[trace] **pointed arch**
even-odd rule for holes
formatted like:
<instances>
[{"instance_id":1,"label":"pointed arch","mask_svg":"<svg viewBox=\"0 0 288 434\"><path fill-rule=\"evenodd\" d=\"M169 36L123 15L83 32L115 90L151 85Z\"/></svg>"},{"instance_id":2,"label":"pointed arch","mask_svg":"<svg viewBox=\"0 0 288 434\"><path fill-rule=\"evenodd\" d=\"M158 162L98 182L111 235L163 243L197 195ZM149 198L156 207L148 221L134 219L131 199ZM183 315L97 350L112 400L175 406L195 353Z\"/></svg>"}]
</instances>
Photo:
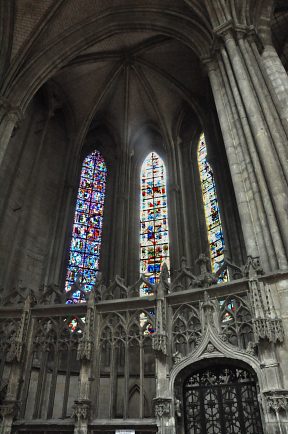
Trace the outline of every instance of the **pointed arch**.
<instances>
[{"instance_id":1,"label":"pointed arch","mask_svg":"<svg viewBox=\"0 0 288 434\"><path fill-rule=\"evenodd\" d=\"M169 246L168 223L168 217L166 185L166 173L165 166L163 161L156 152L151 152L146 158L143 163L141 171L140 226L140 273L145 275L152 284L158 282L162 263L165 262L169 269ZM149 289L144 287L142 294L148 293Z\"/></svg>"},{"instance_id":2,"label":"pointed arch","mask_svg":"<svg viewBox=\"0 0 288 434\"><path fill-rule=\"evenodd\" d=\"M203 201L206 223L208 238L211 261L211 267L213 272L216 272L223 262L224 258L224 240L221 220L213 172L207 158L207 150L204 133L202 133L198 145L198 164L200 175Z\"/></svg>"},{"instance_id":3,"label":"pointed arch","mask_svg":"<svg viewBox=\"0 0 288 434\"><path fill-rule=\"evenodd\" d=\"M66 292L70 291L75 281L78 281L84 291L90 291L95 283L97 272L99 268L99 262L101 245L105 192L106 187L107 169L104 159L100 153L96 149L84 159L82 166L80 181L77 198L69 257L65 286ZM80 301L80 295L79 291L73 294L71 302L76 302Z\"/></svg>"}]
</instances>

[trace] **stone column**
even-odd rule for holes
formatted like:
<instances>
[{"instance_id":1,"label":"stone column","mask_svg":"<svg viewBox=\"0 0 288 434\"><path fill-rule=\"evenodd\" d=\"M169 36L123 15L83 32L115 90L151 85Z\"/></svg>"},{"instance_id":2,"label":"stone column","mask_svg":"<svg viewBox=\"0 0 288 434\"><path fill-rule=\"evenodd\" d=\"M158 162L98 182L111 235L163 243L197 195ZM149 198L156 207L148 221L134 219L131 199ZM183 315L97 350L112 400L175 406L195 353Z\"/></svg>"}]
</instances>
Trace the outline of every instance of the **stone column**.
<instances>
[{"instance_id":1,"label":"stone column","mask_svg":"<svg viewBox=\"0 0 288 434\"><path fill-rule=\"evenodd\" d=\"M255 256L259 256L256 236L253 225L253 218L250 211L250 207L248 202L246 188L243 180L241 168L237 158L237 152L235 148L236 142L237 140L231 126L231 120L228 113L228 107L224 103L222 97L221 86L218 77L219 70L217 68L217 64L213 60L209 59L205 61L215 101L217 111L223 136L225 147L230 169L233 184L237 203L246 247L247 255Z\"/></svg>"},{"instance_id":2,"label":"stone column","mask_svg":"<svg viewBox=\"0 0 288 434\"><path fill-rule=\"evenodd\" d=\"M235 134L238 139L235 145L235 152L238 158L246 191L251 216L261 258L265 269L273 269L277 268L279 263L285 264L285 253L283 249L274 212L258 155L243 102L225 47L221 46L221 55L218 60L221 76L220 80L225 90L223 92L226 97L225 101L226 105L231 107L233 123L235 124ZM274 245L277 244L277 252ZM281 252L278 246L282 247Z\"/></svg>"},{"instance_id":3,"label":"stone column","mask_svg":"<svg viewBox=\"0 0 288 434\"><path fill-rule=\"evenodd\" d=\"M275 91L278 98L281 104L281 109L282 115L288 122L288 76L286 71L275 49L272 44L266 45L265 46L261 57L267 73L270 79Z\"/></svg>"},{"instance_id":4,"label":"stone column","mask_svg":"<svg viewBox=\"0 0 288 434\"><path fill-rule=\"evenodd\" d=\"M279 230L287 255L288 249L288 233L287 229L288 223L288 215L284 205L288 201L287 192L287 187L281 175L281 166L275 157L275 153L273 149L273 144L266 127L260 107L255 95L255 89L247 73L247 67L244 63L237 46L231 30L227 30L222 33L224 41L238 86L241 93L243 102L249 121L249 123L261 164L272 202L277 216Z\"/></svg>"},{"instance_id":5,"label":"stone column","mask_svg":"<svg viewBox=\"0 0 288 434\"><path fill-rule=\"evenodd\" d=\"M77 355L77 359L81 361L81 365L79 379L79 395L73 406L73 414L75 421L74 434L88 434L88 426L90 415L91 402L90 397L90 389L91 368L93 355L94 339L95 313L95 303L94 298L95 296L93 291L91 291L87 305L87 311L85 319L85 329L82 338L79 343Z\"/></svg>"},{"instance_id":6,"label":"stone column","mask_svg":"<svg viewBox=\"0 0 288 434\"><path fill-rule=\"evenodd\" d=\"M114 231L114 244L111 249L114 255L114 268L111 272L111 276L119 275L127 280L127 263L129 240L129 225L130 203L130 183L132 182L130 178L131 164L132 155L130 155L128 151L122 149L118 169L118 179L115 214L115 224L113 225Z\"/></svg>"},{"instance_id":7,"label":"stone column","mask_svg":"<svg viewBox=\"0 0 288 434\"><path fill-rule=\"evenodd\" d=\"M251 78L251 83L255 90L267 127L267 129L271 137L271 146L274 146L275 154L278 155L279 162L287 183L288 180L288 160L287 137L279 116L269 89L263 76L263 72L258 63L251 46L253 39L252 34L248 39L245 33L239 31L238 36L238 42L240 50Z\"/></svg>"},{"instance_id":8,"label":"stone column","mask_svg":"<svg viewBox=\"0 0 288 434\"><path fill-rule=\"evenodd\" d=\"M185 145L182 143L178 143L176 150L178 158L179 163L178 167L180 184L181 187L180 190L182 209L182 213L183 235L184 235L183 246L184 251L183 251L181 256L186 257L189 264L193 263L192 262L191 253L191 239L190 241L191 235L189 229L188 208L189 198L187 198L185 181L184 166L182 156L182 149ZM191 193L190 200L191 202L192 194ZM191 170L192 172L192 167Z\"/></svg>"},{"instance_id":9,"label":"stone column","mask_svg":"<svg viewBox=\"0 0 288 434\"><path fill-rule=\"evenodd\" d=\"M182 245L182 238L179 233L181 229L179 228L180 222L180 215L179 215L181 211L179 205L180 186L176 183L166 183L167 189L168 215L169 236L170 270L172 276L175 271L179 266L179 261L181 256L180 251L180 242Z\"/></svg>"},{"instance_id":10,"label":"stone column","mask_svg":"<svg viewBox=\"0 0 288 434\"><path fill-rule=\"evenodd\" d=\"M168 291L168 270L166 265L164 265L161 272L160 281L156 289L156 322L155 333L153 336L152 346L156 356L156 397L153 402L154 406L154 411L157 422L158 430L159 434L176 434L175 427L175 418L172 416L173 412L173 397L169 395L169 367L167 362L168 350L168 336L166 332L167 326L167 309L165 296Z\"/></svg>"},{"instance_id":11,"label":"stone column","mask_svg":"<svg viewBox=\"0 0 288 434\"><path fill-rule=\"evenodd\" d=\"M45 113L44 123L40 138L39 145L36 152L28 182L26 186L25 193L22 198L22 203L23 211L17 227L15 229L15 234L14 243L10 252L4 283L6 288L15 285L15 275L17 279L26 282L27 274L25 271L23 274L23 269L28 267L24 264L25 258L23 255L17 257L16 251L18 246L21 245L25 248L27 245L27 238L28 230L27 228L32 227L34 214L33 214L36 197L35 199L38 184L41 174L40 169L40 165L43 149L45 145L49 123L54 112L53 108ZM16 267L15 264L16 260L18 261ZM10 272L13 267L13 273Z\"/></svg>"},{"instance_id":12,"label":"stone column","mask_svg":"<svg viewBox=\"0 0 288 434\"><path fill-rule=\"evenodd\" d=\"M228 20L215 29L215 33L218 37L220 55L212 68L209 64L208 72L215 100L224 140L240 215L244 238L248 255L256 248L261 254L261 258L265 269L287 268L288 244L288 235L287 231L288 217L287 209L288 195L287 185L288 177L287 125L279 110L279 104L276 100L275 91L265 69L256 44L256 36L243 26L239 28ZM239 200L240 196L239 190L245 194L247 202L245 216L242 204ZM229 151L227 144L235 139L234 158ZM233 166L237 162L240 175L236 178ZM241 188L236 186L242 182ZM255 252L252 256L259 256Z\"/></svg>"},{"instance_id":13,"label":"stone column","mask_svg":"<svg viewBox=\"0 0 288 434\"><path fill-rule=\"evenodd\" d=\"M276 352L276 347L284 341L284 331L282 321L274 305L277 294L275 290L272 292L271 286L267 283L260 281L252 270L249 271L249 286L252 308L252 320L255 342L258 347L258 355L261 362L261 367L265 380L261 392L263 411L268 429L267 432L284 434L288 432L286 428L287 426L287 405L288 391L283 388L283 378Z\"/></svg>"}]
</instances>

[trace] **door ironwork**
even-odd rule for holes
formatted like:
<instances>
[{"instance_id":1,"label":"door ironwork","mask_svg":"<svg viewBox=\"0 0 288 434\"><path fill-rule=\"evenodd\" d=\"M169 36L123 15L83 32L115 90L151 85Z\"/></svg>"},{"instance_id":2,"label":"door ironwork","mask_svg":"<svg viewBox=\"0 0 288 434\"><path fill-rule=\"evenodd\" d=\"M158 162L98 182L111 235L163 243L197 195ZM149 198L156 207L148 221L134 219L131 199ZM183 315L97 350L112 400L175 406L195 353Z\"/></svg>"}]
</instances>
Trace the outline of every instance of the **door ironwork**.
<instances>
[{"instance_id":1,"label":"door ironwork","mask_svg":"<svg viewBox=\"0 0 288 434\"><path fill-rule=\"evenodd\" d=\"M225 366L218 366L195 372L193 375L188 377L184 384L183 395L185 426L185 434L263 434L260 412L257 396L256 381L255 376L245 369Z\"/></svg>"}]
</instances>

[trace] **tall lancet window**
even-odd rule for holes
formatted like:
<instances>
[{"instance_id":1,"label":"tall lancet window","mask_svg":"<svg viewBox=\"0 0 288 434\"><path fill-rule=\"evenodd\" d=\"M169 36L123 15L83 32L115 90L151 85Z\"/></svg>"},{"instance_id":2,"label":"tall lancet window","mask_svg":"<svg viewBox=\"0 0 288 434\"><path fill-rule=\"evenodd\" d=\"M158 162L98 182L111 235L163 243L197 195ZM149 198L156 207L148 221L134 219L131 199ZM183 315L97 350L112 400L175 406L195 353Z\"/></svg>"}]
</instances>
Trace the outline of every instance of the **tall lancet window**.
<instances>
[{"instance_id":1,"label":"tall lancet window","mask_svg":"<svg viewBox=\"0 0 288 434\"><path fill-rule=\"evenodd\" d=\"M145 275L149 279L150 283L154 283L158 282L162 263L165 262L169 269L169 249L168 226L167 204L166 183L166 173L164 164L161 158L155 152L151 152L147 157L143 163L141 173L141 186L140 237L140 273ZM145 286L142 290L143 295L149 291Z\"/></svg>"},{"instance_id":2,"label":"tall lancet window","mask_svg":"<svg viewBox=\"0 0 288 434\"><path fill-rule=\"evenodd\" d=\"M207 151L204 134L201 133L198 149L198 162L201 182L204 207L210 251L212 271L216 272L221 265L224 258L224 241L221 221L217 197L215 183L212 169L207 160Z\"/></svg>"},{"instance_id":3,"label":"tall lancet window","mask_svg":"<svg viewBox=\"0 0 288 434\"><path fill-rule=\"evenodd\" d=\"M99 261L101 244L105 192L106 184L107 170L105 162L102 156L98 151L94 151L85 158L82 167L79 190L78 190L76 207L69 258L69 262L65 286L65 291L70 291L74 283L78 282L84 291L90 291L93 286L99 266ZM72 302L82 301L80 293L76 291L72 297Z\"/></svg>"}]
</instances>

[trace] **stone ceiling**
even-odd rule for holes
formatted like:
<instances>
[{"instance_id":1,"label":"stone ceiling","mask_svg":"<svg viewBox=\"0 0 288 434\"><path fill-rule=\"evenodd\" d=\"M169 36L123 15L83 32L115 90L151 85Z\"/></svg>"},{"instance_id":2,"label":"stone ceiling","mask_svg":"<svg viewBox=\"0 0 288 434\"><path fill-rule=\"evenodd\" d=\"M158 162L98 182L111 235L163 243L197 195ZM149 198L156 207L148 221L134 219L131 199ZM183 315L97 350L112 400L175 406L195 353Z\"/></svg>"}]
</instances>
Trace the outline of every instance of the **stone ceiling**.
<instances>
[{"instance_id":1,"label":"stone ceiling","mask_svg":"<svg viewBox=\"0 0 288 434\"><path fill-rule=\"evenodd\" d=\"M13 0L13 37L8 75L5 80L4 93L11 85L11 95L15 100L19 99L24 109L34 91L46 82L53 84L70 107L74 120L75 134L80 136L85 124L86 134L90 125L102 120L109 124L114 135L131 142L141 127L147 124L157 125L164 137L173 136L172 125L176 125L184 109L196 114L201 122L211 104L209 97L209 84L204 70L201 65L200 57L208 54L213 39L210 20L203 0L130 0L40 0ZM246 24L253 23L266 0L258 0L252 3L248 0L235 0L231 3L239 13L246 3ZM275 4L279 14L285 13L285 0L278 0ZM22 84L16 92L17 80ZM23 88L27 90L27 95L23 95Z\"/></svg>"},{"instance_id":2,"label":"stone ceiling","mask_svg":"<svg viewBox=\"0 0 288 434\"><path fill-rule=\"evenodd\" d=\"M110 124L117 136L121 136L123 126L126 121L129 143L133 138L144 124L154 124L167 131L177 121L177 117L184 104L193 101L198 104L204 96L206 88L204 76L199 60L193 51L174 39L148 32L144 33L140 32L117 35L100 42L85 50L52 78L57 83L66 95L71 105L79 126L87 119L101 116Z\"/></svg>"}]
</instances>

